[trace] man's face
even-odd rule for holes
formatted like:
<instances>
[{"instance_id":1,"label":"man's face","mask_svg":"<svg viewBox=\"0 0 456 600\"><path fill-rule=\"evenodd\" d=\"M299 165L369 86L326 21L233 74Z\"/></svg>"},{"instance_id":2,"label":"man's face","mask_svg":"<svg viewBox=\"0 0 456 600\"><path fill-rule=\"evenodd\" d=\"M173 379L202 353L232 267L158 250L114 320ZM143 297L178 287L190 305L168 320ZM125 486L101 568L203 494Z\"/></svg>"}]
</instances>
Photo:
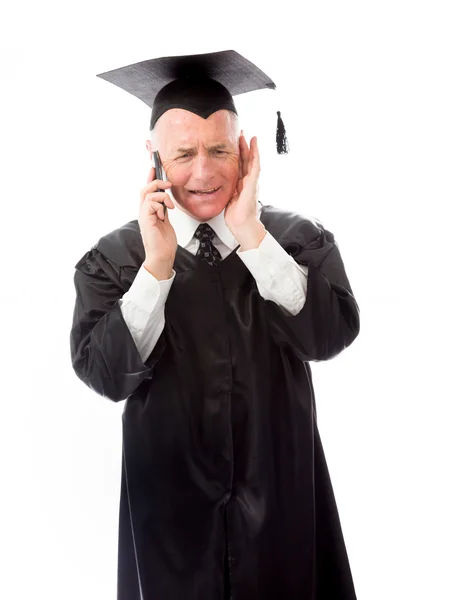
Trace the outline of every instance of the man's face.
<instances>
[{"instance_id":1,"label":"man's face","mask_svg":"<svg viewBox=\"0 0 456 600\"><path fill-rule=\"evenodd\" d=\"M183 211L201 221L207 221L222 212L235 191L239 175L239 140L236 121L228 110L219 110L205 119L189 111L181 109L170 109L159 118L154 129L156 135L154 147L148 142L149 153L157 148L168 179L172 184L172 192L175 200Z\"/></svg>"}]
</instances>

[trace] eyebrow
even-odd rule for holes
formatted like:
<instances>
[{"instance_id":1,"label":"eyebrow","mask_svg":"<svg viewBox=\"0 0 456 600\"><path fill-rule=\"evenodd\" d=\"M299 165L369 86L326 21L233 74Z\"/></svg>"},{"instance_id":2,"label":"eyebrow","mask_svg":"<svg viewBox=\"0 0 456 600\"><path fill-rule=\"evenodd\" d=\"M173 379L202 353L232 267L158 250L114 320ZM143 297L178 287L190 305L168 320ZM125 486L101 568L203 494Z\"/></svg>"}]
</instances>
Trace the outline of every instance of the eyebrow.
<instances>
[{"instance_id":1,"label":"eyebrow","mask_svg":"<svg viewBox=\"0 0 456 600\"><path fill-rule=\"evenodd\" d=\"M213 150L224 149L228 148L226 143L219 143L209 147L209 150ZM176 150L176 153L184 153L192 151L194 151L195 147L181 147Z\"/></svg>"}]
</instances>

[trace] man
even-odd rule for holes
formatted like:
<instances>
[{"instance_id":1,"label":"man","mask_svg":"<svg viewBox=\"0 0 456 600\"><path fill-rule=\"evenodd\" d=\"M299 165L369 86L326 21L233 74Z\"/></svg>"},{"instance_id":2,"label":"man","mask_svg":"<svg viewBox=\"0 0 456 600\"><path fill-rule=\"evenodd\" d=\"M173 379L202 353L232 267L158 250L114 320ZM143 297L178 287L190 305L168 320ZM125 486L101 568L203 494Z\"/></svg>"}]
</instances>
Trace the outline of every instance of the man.
<instances>
[{"instance_id":1,"label":"man","mask_svg":"<svg viewBox=\"0 0 456 600\"><path fill-rule=\"evenodd\" d=\"M96 392L114 401L127 399L123 415L123 456L119 530L118 600L143 600L349 600L356 598L334 496L317 427L310 361L330 360L353 342L359 332L359 313L334 236L323 225L286 210L261 205L258 197L259 151L255 136L248 142L238 130L237 114L229 90L217 80L199 75L173 78L154 97L148 154L158 151L167 180L157 180L153 167L140 196L139 218L102 237L76 264L75 285L77 295L71 337L72 362L77 375ZM203 106L211 96L209 110Z\"/></svg>"}]
</instances>

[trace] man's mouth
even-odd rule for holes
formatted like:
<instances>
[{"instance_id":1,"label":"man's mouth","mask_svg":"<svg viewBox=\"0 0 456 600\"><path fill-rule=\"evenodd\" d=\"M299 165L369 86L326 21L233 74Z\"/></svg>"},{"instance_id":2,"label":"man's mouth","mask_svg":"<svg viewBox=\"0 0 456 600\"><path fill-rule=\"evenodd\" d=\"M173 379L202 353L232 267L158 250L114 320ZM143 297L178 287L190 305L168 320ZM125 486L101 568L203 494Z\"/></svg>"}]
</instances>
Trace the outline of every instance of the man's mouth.
<instances>
[{"instance_id":1,"label":"man's mouth","mask_svg":"<svg viewBox=\"0 0 456 600\"><path fill-rule=\"evenodd\" d=\"M203 190L189 190L190 193L197 195L209 195L213 194L219 190L221 186L217 187Z\"/></svg>"}]
</instances>

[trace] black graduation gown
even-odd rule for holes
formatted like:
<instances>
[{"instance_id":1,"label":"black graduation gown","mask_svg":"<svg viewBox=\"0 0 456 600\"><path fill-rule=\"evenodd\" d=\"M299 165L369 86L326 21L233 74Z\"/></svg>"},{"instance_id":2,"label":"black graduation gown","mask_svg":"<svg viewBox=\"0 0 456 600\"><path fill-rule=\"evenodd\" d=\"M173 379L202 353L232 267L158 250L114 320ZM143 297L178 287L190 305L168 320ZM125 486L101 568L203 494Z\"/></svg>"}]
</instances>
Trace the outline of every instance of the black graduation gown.
<instances>
[{"instance_id":1,"label":"black graduation gown","mask_svg":"<svg viewBox=\"0 0 456 600\"><path fill-rule=\"evenodd\" d=\"M176 276L165 305L165 328L148 359L143 364L117 302L130 287L145 257L137 219L106 235L78 261L74 278L77 293L71 337L72 365L78 377L99 394L114 401L126 400L123 415L123 457L120 506L118 562L118 600L228 600L231 589L232 600L352 600L356 597L334 495L318 431L310 362L331 359L352 343L359 333L359 312L333 234L319 222L270 206L262 206L261 222L299 264L308 265L308 294L303 309L295 316L286 316L276 303L261 298L254 279L234 250L218 267L210 267L179 245L174 264Z\"/></svg>"}]
</instances>

